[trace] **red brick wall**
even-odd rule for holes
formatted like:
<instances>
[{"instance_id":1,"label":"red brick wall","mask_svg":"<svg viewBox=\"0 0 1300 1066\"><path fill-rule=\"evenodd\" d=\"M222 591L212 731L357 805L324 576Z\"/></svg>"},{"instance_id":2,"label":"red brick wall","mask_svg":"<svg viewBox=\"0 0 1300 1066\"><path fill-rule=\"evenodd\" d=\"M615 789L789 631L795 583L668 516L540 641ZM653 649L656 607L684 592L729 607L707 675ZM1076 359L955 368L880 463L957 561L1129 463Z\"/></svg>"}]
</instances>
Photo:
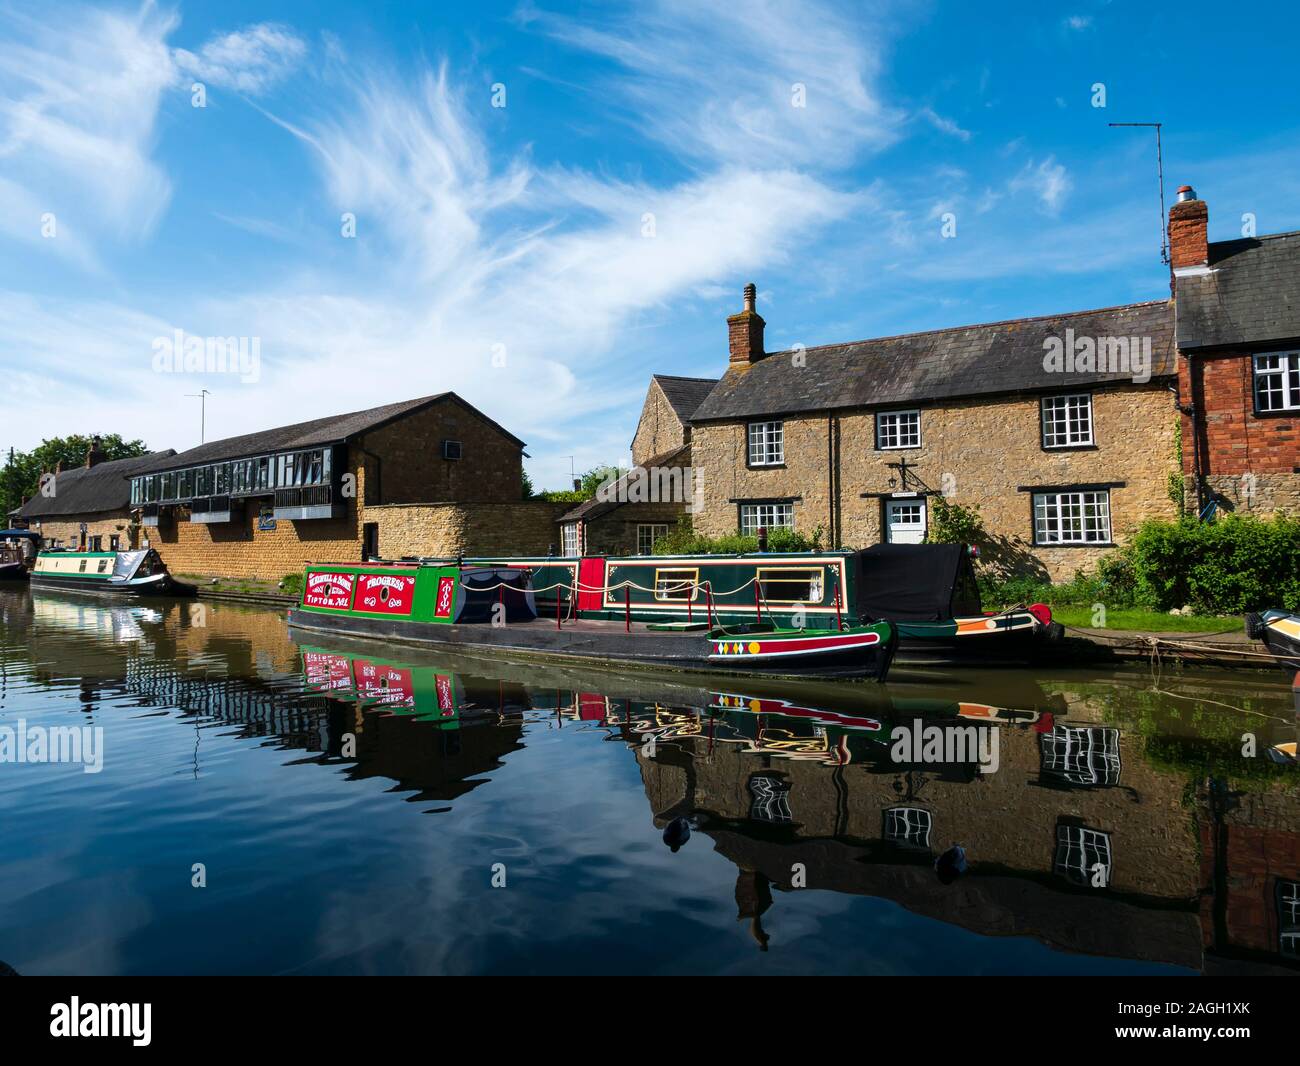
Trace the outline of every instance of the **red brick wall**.
<instances>
[{"instance_id":1,"label":"red brick wall","mask_svg":"<svg viewBox=\"0 0 1300 1066\"><path fill-rule=\"evenodd\" d=\"M1179 359L1180 394L1184 404L1192 401L1203 414L1200 438L1202 471L1206 476L1283 473L1290 474L1300 463L1300 418L1271 415L1254 415L1252 365L1250 353L1235 352ZM1184 473L1193 473L1194 453L1190 418L1183 417L1183 451Z\"/></svg>"}]
</instances>

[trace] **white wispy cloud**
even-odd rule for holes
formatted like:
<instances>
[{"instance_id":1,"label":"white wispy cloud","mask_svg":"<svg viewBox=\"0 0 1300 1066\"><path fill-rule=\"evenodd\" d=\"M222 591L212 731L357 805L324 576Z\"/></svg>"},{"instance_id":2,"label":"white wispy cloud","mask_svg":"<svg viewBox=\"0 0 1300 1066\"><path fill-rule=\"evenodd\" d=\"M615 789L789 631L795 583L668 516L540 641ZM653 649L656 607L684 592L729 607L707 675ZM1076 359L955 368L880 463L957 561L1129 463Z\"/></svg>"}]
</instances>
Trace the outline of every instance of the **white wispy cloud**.
<instances>
[{"instance_id":1,"label":"white wispy cloud","mask_svg":"<svg viewBox=\"0 0 1300 1066\"><path fill-rule=\"evenodd\" d=\"M918 114L939 131L958 138L964 142L970 141L972 135L970 131L963 128L955 121L938 114L929 106L921 108Z\"/></svg>"},{"instance_id":2,"label":"white wispy cloud","mask_svg":"<svg viewBox=\"0 0 1300 1066\"><path fill-rule=\"evenodd\" d=\"M847 165L863 150L883 148L896 140L905 114L885 102L877 85L889 23L875 5L788 4L778 0L759 0L740 9L724 0L662 0L637 6L595 25L591 20L528 8L520 19L570 46L615 62L618 73L593 88L621 107L625 118L670 150L709 164L720 159L748 166L757 158L811 158L817 166Z\"/></svg>"},{"instance_id":3,"label":"white wispy cloud","mask_svg":"<svg viewBox=\"0 0 1300 1066\"><path fill-rule=\"evenodd\" d=\"M1009 190L1014 193L1028 192L1034 196L1043 210L1050 214L1056 214L1073 187L1065 166L1056 161L1054 156L1049 156L1039 162L1028 161L1023 168L1008 184Z\"/></svg>"},{"instance_id":4,"label":"white wispy cloud","mask_svg":"<svg viewBox=\"0 0 1300 1066\"><path fill-rule=\"evenodd\" d=\"M283 79L301 62L307 51L306 44L300 37L284 27L268 23L261 23L218 36L205 43L195 52L178 48L171 53L179 70L184 74L207 84L253 94L261 93Z\"/></svg>"},{"instance_id":5,"label":"white wispy cloud","mask_svg":"<svg viewBox=\"0 0 1300 1066\"><path fill-rule=\"evenodd\" d=\"M1090 28L1093 23L1092 16L1078 15L1067 16L1063 24L1069 29L1075 31L1081 31Z\"/></svg>"}]
</instances>

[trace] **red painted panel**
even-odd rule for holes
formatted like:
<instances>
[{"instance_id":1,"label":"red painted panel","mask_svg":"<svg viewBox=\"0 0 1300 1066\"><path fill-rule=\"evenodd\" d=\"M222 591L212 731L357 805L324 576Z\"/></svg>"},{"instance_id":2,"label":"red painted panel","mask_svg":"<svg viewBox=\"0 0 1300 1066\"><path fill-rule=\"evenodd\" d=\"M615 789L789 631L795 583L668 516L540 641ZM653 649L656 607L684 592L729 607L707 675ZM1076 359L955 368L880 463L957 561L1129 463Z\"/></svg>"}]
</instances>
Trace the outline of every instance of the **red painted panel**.
<instances>
[{"instance_id":1,"label":"red painted panel","mask_svg":"<svg viewBox=\"0 0 1300 1066\"><path fill-rule=\"evenodd\" d=\"M439 579L434 616L440 618L450 617L454 598L454 578L444 576Z\"/></svg>"},{"instance_id":2,"label":"red painted panel","mask_svg":"<svg viewBox=\"0 0 1300 1066\"><path fill-rule=\"evenodd\" d=\"M414 705L414 689L411 670L358 659L354 664L356 692L359 697L387 706L409 707Z\"/></svg>"},{"instance_id":3,"label":"red painted panel","mask_svg":"<svg viewBox=\"0 0 1300 1066\"><path fill-rule=\"evenodd\" d=\"M579 569L578 611L602 609L604 594L603 590L606 578L606 560L602 557L585 557L580 560Z\"/></svg>"},{"instance_id":4,"label":"red painted panel","mask_svg":"<svg viewBox=\"0 0 1300 1066\"><path fill-rule=\"evenodd\" d=\"M436 691L439 709L444 717L454 715L456 708L453 679L450 675L436 674L435 679Z\"/></svg>"},{"instance_id":5,"label":"red painted panel","mask_svg":"<svg viewBox=\"0 0 1300 1066\"><path fill-rule=\"evenodd\" d=\"M303 658L306 684L309 688L320 691L331 691L351 687L351 660L346 656L304 651Z\"/></svg>"},{"instance_id":6,"label":"red painted panel","mask_svg":"<svg viewBox=\"0 0 1300 1066\"><path fill-rule=\"evenodd\" d=\"M348 610L351 606L355 575L326 571L309 571L303 598L304 605L335 610Z\"/></svg>"},{"instance_id":7,"label":"red painted panel","mask_svg":"<svg viewBox=\"0 0 1300 1066\"><path fill-rule=\"evenodd\" d=\"M386 574L366 574L359 577L354 606L354 610L392 615L411 615L416 581L416 576Z\"/></svg>"}]
</instances>

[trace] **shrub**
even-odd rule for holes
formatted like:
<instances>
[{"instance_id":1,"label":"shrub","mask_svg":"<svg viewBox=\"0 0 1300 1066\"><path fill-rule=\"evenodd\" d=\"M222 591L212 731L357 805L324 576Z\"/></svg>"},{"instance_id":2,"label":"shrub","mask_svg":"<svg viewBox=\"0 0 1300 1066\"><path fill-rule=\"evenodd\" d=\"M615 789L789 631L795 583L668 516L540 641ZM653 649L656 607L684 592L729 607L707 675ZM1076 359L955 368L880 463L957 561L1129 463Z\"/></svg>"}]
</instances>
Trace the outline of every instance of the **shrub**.
<instances>
[{"instance_id":1,"label":"shrub","mask_svg":"<svg viewBox=\"0 0 1300 1066\"><path fill-rule=\"evenodd\" d=\"M1141 527L1132 547L1137 597L1162 610L1189 605L1204 613L1236 614L1275 606L1294 607L1300 600L1300 521L1284 514L1268 520L1229 514L1207 524L1188 516L1176 522L1149 521Z\"/></svg>"},{"instance_id":2,"label":"shrub","mask_svg":"<svg viewBox=\"0 0 1300 1066\"><path fill-rule=\"evenodd\" d=\"M943 544L959 543L979 545L986 540L986 534L980 517L978 504L969 507L949 502L942 497L936 496L930 499L930 522L926 537L926 543Z\"/></svg>"},{"instance_id":3,"label":"shrub","mask_svg":"<svg viewBox=\"0 0 1300 1066\"><path fill-rule=\"evenodd\" d=\"M689 516L683 516L675 528L655 542L652 550L655 555L734 554L754 553L759 550L757 536L734 533L713 537L695 532ZM823 529L819 527L810 535L784 528L774 528L768 532L768 552L797 552L822 550Z\"/></svg>"},{"instance_id":4,"label":"shrub","mask_svg":"<svg viewBox=\"0 0 1300 1066\"><path fill-rule=\"evenodd\" d=\"M304 576L302 572L298 572L285 575L282 579L282 591L286 594L296 596L301 596Z\"/></svg>"}]
</instances>

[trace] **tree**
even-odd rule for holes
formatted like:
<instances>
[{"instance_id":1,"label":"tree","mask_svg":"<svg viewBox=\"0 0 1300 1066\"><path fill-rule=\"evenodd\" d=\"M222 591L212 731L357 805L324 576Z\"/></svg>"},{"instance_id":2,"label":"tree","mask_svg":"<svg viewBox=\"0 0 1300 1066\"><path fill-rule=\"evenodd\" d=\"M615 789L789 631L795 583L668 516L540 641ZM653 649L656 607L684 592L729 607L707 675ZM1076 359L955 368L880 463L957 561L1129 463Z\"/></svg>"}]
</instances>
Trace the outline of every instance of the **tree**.
<instances>
[{"instance_id":1,"label":"tree","mask_svg":"<svg viewBox=\"0 0 1300 1066\"><path fill-rule=\"evenodd\" d=\"M67 437L46 439L29 452L19 452L11 448L4 467L0 472L0 517L7 526L9 512L21 505L23 496L32 497L39 493L40 479L42 472L55 470L60 462L64 469L83 466L93 438L83 435L71 435ZM100 447L104 461L132 458L147 454L149 448L139 439L127 441L118 433L100 434Z\"/></svg>"}]
</instances>

